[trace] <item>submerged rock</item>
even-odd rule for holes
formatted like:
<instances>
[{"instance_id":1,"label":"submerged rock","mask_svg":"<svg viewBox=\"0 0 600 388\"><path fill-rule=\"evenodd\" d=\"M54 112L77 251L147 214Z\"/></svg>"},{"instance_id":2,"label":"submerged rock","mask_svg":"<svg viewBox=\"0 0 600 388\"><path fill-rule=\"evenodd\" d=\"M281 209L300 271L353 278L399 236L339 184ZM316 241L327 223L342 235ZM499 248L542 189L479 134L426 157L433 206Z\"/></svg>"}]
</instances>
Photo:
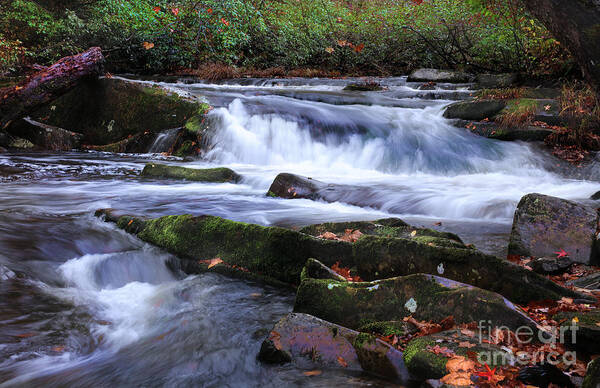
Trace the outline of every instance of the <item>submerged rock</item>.
<instances>
[{"instance_id":1,"label":"submerged rock","mask_svg":"<svg viewBox=\"0 0 600 388\"><path fill-rule=\"evenodd\" d=\"M506 107L506 102L499 100L485 100L483 101L465 101L452 104L447 107L444 113L444 117L452 119L458 119L474 121L480 121L486 119L492 119Z\"/></svg>"},{"instance_id":2,"label":"submerged rock","mask_svg":"<svg viewBox=\"0 0 600 388\"><path fill-rule=\"evenodd\" d=\"M196 115L204 115L208 108L207 104L192 96L183 96L167 89L158 86L118 79L110 79L106 78L85 83L32 114L34 120L84 134L83 143L94 145L105 145L121 141L131 135L147 132L156 133L169 128L183 127L188 119Z\"/></svg>"},{"instance_id":3,"label":"submerged rock","mask_svg":"<svg viewBox=\"0 0 600 388\"><path fill-rule=\"evenodd\" d=\"M600 253L597 249L598 214L596 210L587 206L563 199L537 194L529 194L522 198L515 212L509 246L508 254L513 255L537 257L557 256L557 252L564 252L575 262L595 265L600 263Z\"/></svg>"},{"instance_id":4,"label":"submerged rock","mask_svg":"<svg viewBox=\"0 0 600 388\"><path fill-rule=\"evenodd\" d=\"M119 216L109 210L101 210L96 213L147 242L163 248L185 259L182 264L187 272L199 272L208 270L209 263L197 261L221 258L225 263L211 266L210 270L233 275L235 269L288 284L299 284L301 272L308 258L315 258L329 267L339 261L343 267L356 268L356 274L365 280L372 280L421 273L439 275L441 269L445 277L499 293L518 303L549 299L559 299L564 296L585 299L585 296L562 287L539 275L509 262L467 247L448 247L447 244L461 244L456 241L424 235L419 237L417 231L409 238L364 235L354 243L316 238L308 234L276 227L266 227L227 220L217 217L184 215L145 220L129 216ZM388 226L391 235L405 233L404 225L396 232L393 226Z\"/></svg>"},{"instance_id":5,"label":"submerged rock","mask_svg":"<svg viewBox=\"0 0 600 388\"><path fill-rule=\"evenodd\" d=\"M473 75L467 73L456 71L422 68L414 71L409 75L407 81L410 82L427 82L450 83L465 83L472 82L474 78Z\"/></svg>"},{"instance_id":6,"label":"submerged rock","mask_svg":"<svg viewBox=\"0 0 600 388\"><path fill-rule=\"evenodd\" d=\"M412 275L370 282L342 282L326 279L304 279L298 289L294 311L309 314L351 328L356 329L368 323L393 320L398 321L410 316L418 320L439 322L452 315L457 323L468 323L478 321L489 321L491 326L505 326L514 330L519 327L526 326L537 332L537 324L516 306L498 294L444 278L426 274Z\"/></svg>"},{"instance_id":7,"label":"submerged rock","mask_svg":"<svg viewBox=\"0 0 600 388\"><path fill-rule=\"evenodd\" d=\"M379 83L375 82L365 82L361 83L352 83L347 85L343 90L348 91L379 91L383 90L383 88Z\"/></svg>"},{"instance_id":8,"label":"submerged rock","mask_svg":"<svg viewBox=\"0 0 600 388\"><path fill-rule=\"evenodd\" d=\"M586 375L583 383L582 388L600 388L600 358L597 358L589 363L587 367Z\"/></svg>"},{"instance_id":9,"label":"submerged rock","mask_svg":"<svg viewBox=\"0 0 600 388\"><path fill-rule=\"evenodd\" d=\"M259 355L260 360L271 363L283 363L292 361L301 368L341 368L349 370L364 371L396 380L407 381L408 373L404 365L402 353L374 336L358 332L317 318L306 314L290 313L278 322L262 345Z\"/></svg>"},{"instance_id":10,"label":"submerged rock","mask_svg":"<svg viewBox=\"0 0 600 388\"><path fill-rule=\"evenodd\" d=\"M481 341L488 338L484 335L479 339L479 334L471 336L464 335L460 330L452 330L427 336L416 338L409 342L404 352L404 360L407 368L412 375L422 380L433 379L439 379L449 373L446 366L449 359L446 355L437 353L432 350L436 345L440 348L446 348L448 353L467 358L469 358L468 353L475 354L482 364L487 363L491 368L510 364L512 356L500 347L495 345ZM465 343L469 344L468 347L464 346ZM463 344L462 348L459 344Z\"/></svg>"},{"instance_id":11,"label":"submerged rock","mask_svg":"<svg viewBox=\"0 0 600 388\"><path fill-rule=\"evenodd\" d=\"M79 148L81 140L83 136L78 133L70 131L57 127L37 122L29 118L25 118L14 123L8 128L8 132L15 136L18 136L28 140L37 147L45 150L60 151L66 151Z\"/></svg>"},{"instance_id":12,"label":"submerged rock","mask_svg":"<svg viewBox=\"0 0 600 388\"><path fill-rule=\"evenodd\" d=\"M178 179L183 180L203 182L224 183L229 182L234 183L238 182L241 178L236 172L228 168L197 169L153 163L147 163L141 174L142 177L146 177L166 179Z\"/></svg>"}]
</instances>

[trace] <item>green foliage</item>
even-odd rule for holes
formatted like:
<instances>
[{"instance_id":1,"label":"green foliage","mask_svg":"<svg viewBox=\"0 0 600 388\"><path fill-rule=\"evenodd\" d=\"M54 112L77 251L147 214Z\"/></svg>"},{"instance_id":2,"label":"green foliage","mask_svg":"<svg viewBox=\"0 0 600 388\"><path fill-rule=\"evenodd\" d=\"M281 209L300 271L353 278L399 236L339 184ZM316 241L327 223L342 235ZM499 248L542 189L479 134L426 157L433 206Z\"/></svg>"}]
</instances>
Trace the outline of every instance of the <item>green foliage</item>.
<instances>
[{"instance_id":1,"label":"green foliage","mask_svg":"<svg viewBox=\"0 0 600 388\"><path fill-rule=\"evenodd\" d=\"M50 0L7 0L0 5L0 71L28 62L49 63L62 56L84 50L91 45L100 45L108 54L108 60L114 71L162 72L212 63L259 68L316 68L340 71L383 74L398 73L417 67L457 68L476 71L524 71L537 74L548 74L565 71L569 64L566 54L544 28L528 16L516 0L427 0L423 2L388 0L302 0L172 0L69 0L64 7L49 7Z\"/></svg>"}]
</instances>

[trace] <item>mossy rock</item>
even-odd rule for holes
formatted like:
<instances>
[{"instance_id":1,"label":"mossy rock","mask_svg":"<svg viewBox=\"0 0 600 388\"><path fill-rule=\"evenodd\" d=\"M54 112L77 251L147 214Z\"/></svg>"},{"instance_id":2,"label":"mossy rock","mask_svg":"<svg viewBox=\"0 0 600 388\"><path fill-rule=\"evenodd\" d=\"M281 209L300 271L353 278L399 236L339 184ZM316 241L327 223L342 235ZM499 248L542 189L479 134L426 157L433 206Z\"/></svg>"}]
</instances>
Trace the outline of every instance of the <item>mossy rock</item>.
<instances>
[{"instance_id":1,"label":"mossy rock","mask_svg":"<svg viewBox=\"0 0 600 388\"><path fill-rule=\"evenodd\" d=\"M414 71L407 77L407 82L426 82L449 83L465 83L473 81L474 77L473 75L466 73L457 71L422 68Z\"/></svg>"},{"instance_id":2,"label":"mossy rock","mask_svg":"<svg viewBox=\"0 0 600 388\"><path fill-rule=\"evenodd\" d=\"M379 91L383 90L383 88L380 84L375 82L371 83L365 83L352 83L347 85L343 90L348 91Z\"/></svg>"},{"instance_id":3,"label":"mossy rock","mask_svg":"<svg viewBox=\"0 0 600 388\"><path fill-rule=\"evenodd\" d=\"M79 148L82 136L81 134L69 131L56 127L37 122L27 118L12 123L6 130L13 135L21 137L29 141L39 149L57 151L67 151Z\"/></svg>"},{"instance_id":4,"label":"mossy rock","mask_svg":"<svg viewBox=\"0 0 600 388\"><path fill-rule=\"evenodd\" d=\"M446 111L444 113L444 117L452 119L459 119L473 121L480 121L486 119L490 119L490 120L506 107L506 102L501 100L486 100L484 101L466 101L454 103L447 107Z\"/></svg>"},{"instance_id":5,"label":"mossy rock","mask_svg":"<svg viewBox=\"0 0 600 388\"><path fill-rule=\"evenodd\" d=\"M86 82L32 114L32 118L40 122L84 134L83 143L91 145L105 145L117 142L137 133L152 132L156 133L166 129L183 127L188 119L196 115L204 115L206 111L206 103L193 96L182 96L164 88L126 80L105 78Z\"/></svg>"},{"instance_id":6,"label":"mossy rock","mask_svg":"<svg viewBox=\"0 0 600 388\"><path fill-rule=\"evenodd\" d=\"M600 310L593 310L588 312L562 312L553 316L552 319L560 323L562 332L564 335L564 345L570 348L583 351L589 354L596 354L600 353Z\"/></svg>"},{"instance_id":7,"label":"mossy rock","mask_svg":"<svg viewBox=\"0 0 600 388\"><path fill-rule=\"evenodd\" d=\"M482 363L486 363L492 368L509 364L512 360L512 356L498 346L481 342L477 335L473 337L464 336L459 330L452 330L423 337L419 337L409 342L404 352L404 357L405 365L412 375L422 380L433 379L439 379L448 374L446 367L447 362L449 358L442 354L437 354L430 349L437 345L441 348L446 348L454 354L468 358L468 352L472 354L476 354ZM462 347L458 344L468 342L470 347Z\"/></svg>"},{"instance_id":8,"label":"mossy rock","mask_svg":"<svg viewBox=\"0 0 600 388\"><path fill-rule=\"evenodd\" d=\"M549 299L559 299L564 296L586 299L586 296L562 287L539 275L506 261L469 248L450 248L429 243L425 244L413 239L364 235L355 243L320 239L297 231L274 227L266 227L227 220L218 217L182 215L164 217L147 221L144 229L139 234L140 238L193 262L202 259L222 258L226 263L246 269L252 273L290 284L299 284L302 270L308 258L315 258L329 267L339 261L343 267L356 269L355 274L366 280L372 280L419 273L436 275L442 274L447 278L497 292L518 303ZM105 215L111 211L100 211L98 215ZM108 221L115 222L113 217L107 217Z\"/></svg>"},{"instance_id":9,"label":"mossy rock","mask_svg":"<svg viewBox=\"0 0 600 388\"><path fill-rule=\"evenodd\" d=\"M174 179L201 182L224 183L236 183L242 178L231 169L227 168L195 169L154 163L147 163L141 174L141 177L167 179Z\"/></svg>"},{"instance_id":10,"label":"mossy rock","mask_svg":"<svg viewBox=\"0 0 600 388\"><path fill-rule=\"evenodd\" d=\"M342 368L346 370L363 371L396 380L406 381L408 375L402 357L402 353L374 336L358 332L317 318L306 314L291 313L282 318L274 327L267 339L263 342L259 355L260 360L270 363L283 363L293 361L297 367L309 369L320 368Z\"/></svg>"},{"instance_id":11,"label":"mossy rock","mask_svg":"<svg viewBox=\"0 0 600 388\"><path fill-rule=\"evenodd\" d=\"M369 282L342 282L326 279L304 279L298 289L294 311L313 315L325 320L351 328L357 329L373 322L390 321L401 321L408 316L412 316L419 320L439 322L449 316L454 316L456 323L469 323L482 320L491 321L492 326L506 326L513 330L526 325L537 332L538 326L519 308L498 294L436 276L423 274L415 274L407 276ZM410 302L416 307L411 309Z\"/></svg>"},{"instance_id":12,"label":"mossy rock","mask_svg":"<svg viewBox=\"0 0 600 388\"><path fill-rule=\"evenodd\" d=\"M442 246L446 245L466 247L458 235L448 232L443 232L426 228L421 228L412 226L397 218L390 218L371 221L329 223L317 224L304 227L299 231L316 237L326 232L330 232L338 235L344 234L346 230L358 230L365 235L400 238L414 239L426 244L433 243L437 243Z\"/></svg>"},{"instance_id":13,"label":"mossy rock","mask_svg":"<svg viewBox=\"0 0 600 388\"><path fill-rule=\"evenodd\" d=\"M596 235L599 219L597 211L590 207L563 199L539 194L528 194L521 199L515 212L508 250L509 255L514 255L538 257L555 257L557 251L563 250L568 253L570 259L579 263L595 265L600 263L600 252L596 246Z\"/></svg>"},{"instance_id":14,"label":"mossy rock","mask_svg":"<svg viewBox=\"0 0 600 388\"><path fill-rule=\"evenodd\" d=\"M600 358L598 358L588 364L585 378L583 382L582 388L600 388Z\"/></svg>"},{"instance_id":15,"label":"mossy rock","mask_svg":"<svg viewBox=\"0 0 600 388\"><path fill-rule=\"evenodd\" d=\"M193 264L185 267L199 271L218 271L223 268L229 270L237 268L243 272L257 275L267 280L272 279L279 283L299 285L301 272L308 258L316 258L328 266L332 266L338 260L351 257L351 244L345 242L324 240L283 228L262 226L232 221L212 216L202 216L183 215L179 216L169 216L143 221L144 226L141 230L133 232L142 240L163 248ZM117 226L125 228L132 218L128 216L119 216L110 210L99 210L95 215L104 216L108 222L117 222ZM206 264L199 265L197 260L208 260L218 258L224 261L224 265L217 265L209 269Z\"/></svg>"},{"instance_id":16,"label":"mossy rock","mask_svg":"<svg viewBox=\"0 0 600 388\"><path fill-rule=\"evenodd\" d=\"M427 244L412 239L398 238L388 238L376 236L364 236L353 244L353 265L361 278L369 281L419 273L440 275L453 280L496 292L517 303L527 303L531 301L551 299L557 300L564 296L578 298L588 298L581 294L563 287L534 272L525 269L505 260L481 252L474 249Z\"/></svg>"},{"instance_id":17,"label":"mossy rock","mask_svg":"<svg viewBox=\"0 0 600 388\"><path fill-rule=\"evenodd\" d=\"M345 281L346 279L316 259L310 258L307 262L301 273L301 280L306 278L323 279L329 279L339 281Z\"/></svg>"}]
</instances>

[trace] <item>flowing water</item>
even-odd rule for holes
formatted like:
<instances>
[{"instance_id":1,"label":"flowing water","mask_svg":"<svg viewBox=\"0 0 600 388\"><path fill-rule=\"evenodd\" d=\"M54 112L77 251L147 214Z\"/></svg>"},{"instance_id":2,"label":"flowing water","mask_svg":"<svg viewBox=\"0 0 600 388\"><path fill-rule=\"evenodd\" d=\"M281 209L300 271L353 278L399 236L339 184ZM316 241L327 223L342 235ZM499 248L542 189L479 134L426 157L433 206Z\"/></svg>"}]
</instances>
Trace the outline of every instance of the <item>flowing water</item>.
<instances>
[{"instance_id":1,"label":"flowing water","mask_svg":"<svg viewBox=\"0 0 600 388\"><path fill-rule=\"evenodd\" d=\"M306 377L298 366L264 366L255 359L262 341L274 323L293 308L293 293L211 274L191 276L173 272L165 264L171 256L92 217L95 209L110 207L145 216L176 214L209 214L251 223L296 227L319 222L401 217L413 224L453 231L486 252L504 255L513 212L522 194L537 192L583 201L600 188L596 182L578 179L534 144L493 142L452 126L442 115L444 105L469 95L468 85L442 85L437 91L420 91L400 77L381 80L389 89L383 92L343 92L343 87L352 80L296 79L292 80L236 80L219 84L197 83L168 84L171 88L206 97L215 108L210 114L218 129L210 140L211 148L202 161L187 162L154 154L122 155L99 153L0 153L0 387L25 386L147 386L264 387L297 386L390 386L374 378L341 370L326 370L320 376ZM297 173L327 182L357 185L370 189L347 194L367 206L361 208L345 204L269 198L264 195L279 172ZM147 161L156 160L190 167L229 166L244 176L241 184L203 184L141 179L137 176ZM162 152L171 131L158 135L151 152Z\"/></svg>"}]
</instances>

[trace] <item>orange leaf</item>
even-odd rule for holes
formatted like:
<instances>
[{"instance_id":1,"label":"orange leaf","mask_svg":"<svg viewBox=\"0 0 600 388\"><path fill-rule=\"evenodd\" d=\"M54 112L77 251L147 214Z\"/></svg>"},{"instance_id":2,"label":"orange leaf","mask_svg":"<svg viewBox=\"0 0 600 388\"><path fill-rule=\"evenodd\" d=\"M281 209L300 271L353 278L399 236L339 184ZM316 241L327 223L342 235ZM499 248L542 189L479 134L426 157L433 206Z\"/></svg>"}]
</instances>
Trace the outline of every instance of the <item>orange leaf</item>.
<instances>
[{"instance_id":1,"label":"orange leaf","mask_svg":"<svg viewBox=\"0 0 600 388\"><path fill-rule=\"evenodd\" d=\"M331 54L335 51L333 47L328 47L324 49L326 50L325 51L330 54Z\"/></svg>"},{"instance_id":2,"label":"orange leaf","mask_svg":"<svg viewBox=\"0 0 600 388\"><path fill-rule=\"evenodd\" d=\"M360 44L356 46L355 45L355 50L357 53L361 53L363 50L365 46L362 42L361 44Z\"/></svg>"},{"instance_id":3,"label":"orange leaf","mask_svg":"<svg viewBox=\"0 0 600 388\"><path fill-rule=\"evenodd\" d=\"M340 356L338 356L337 359L338 362L342 367L347 368L348 366L347 362Z\"/></svg>"},{"instance_id":4,"label":"orange leaf","mask_svg":"<svg viewBox=\"0 0 600 388\"><path fill-rule=\"evenodd\" d=\"M208 269L209 269L219 264L224 263L222 262L224 261L219 258L213 258L215 259L211 259L209 265L208 264Z\"/></svg>"},{"instance_id":5,"label":"orange leaf","mask_svg":"<svg viewBox=\"0 0 600 388\"><path fill-rule=\"evenodd\" d=\"M274 331L271 331L269 336L269 340L273 342L274 345L277 350L281 350L282 349L281 340L281 336L278 332Z\"/></svg>"},{"instance_id":6,"label":"orange leaf","mask_svg":"<svg viewBox=\"0 0 600 388\"><path fill-rule=\"evenodd\" d=\"M149 50L155 47L154 43L148 42L143 42L142 46L147 50Z\"/></svg>"},{"instance_id":7,"label":"orange leaf","mask_svg":"<svg viewBox=\"0 0 600 388\"><path fill-rule=\"evenodd\" d=\"M317 376L322 374L322 371L320 370L313 370L311 371L306 371L302 373L306 376Z\"/></svg>"}]
</instances>

